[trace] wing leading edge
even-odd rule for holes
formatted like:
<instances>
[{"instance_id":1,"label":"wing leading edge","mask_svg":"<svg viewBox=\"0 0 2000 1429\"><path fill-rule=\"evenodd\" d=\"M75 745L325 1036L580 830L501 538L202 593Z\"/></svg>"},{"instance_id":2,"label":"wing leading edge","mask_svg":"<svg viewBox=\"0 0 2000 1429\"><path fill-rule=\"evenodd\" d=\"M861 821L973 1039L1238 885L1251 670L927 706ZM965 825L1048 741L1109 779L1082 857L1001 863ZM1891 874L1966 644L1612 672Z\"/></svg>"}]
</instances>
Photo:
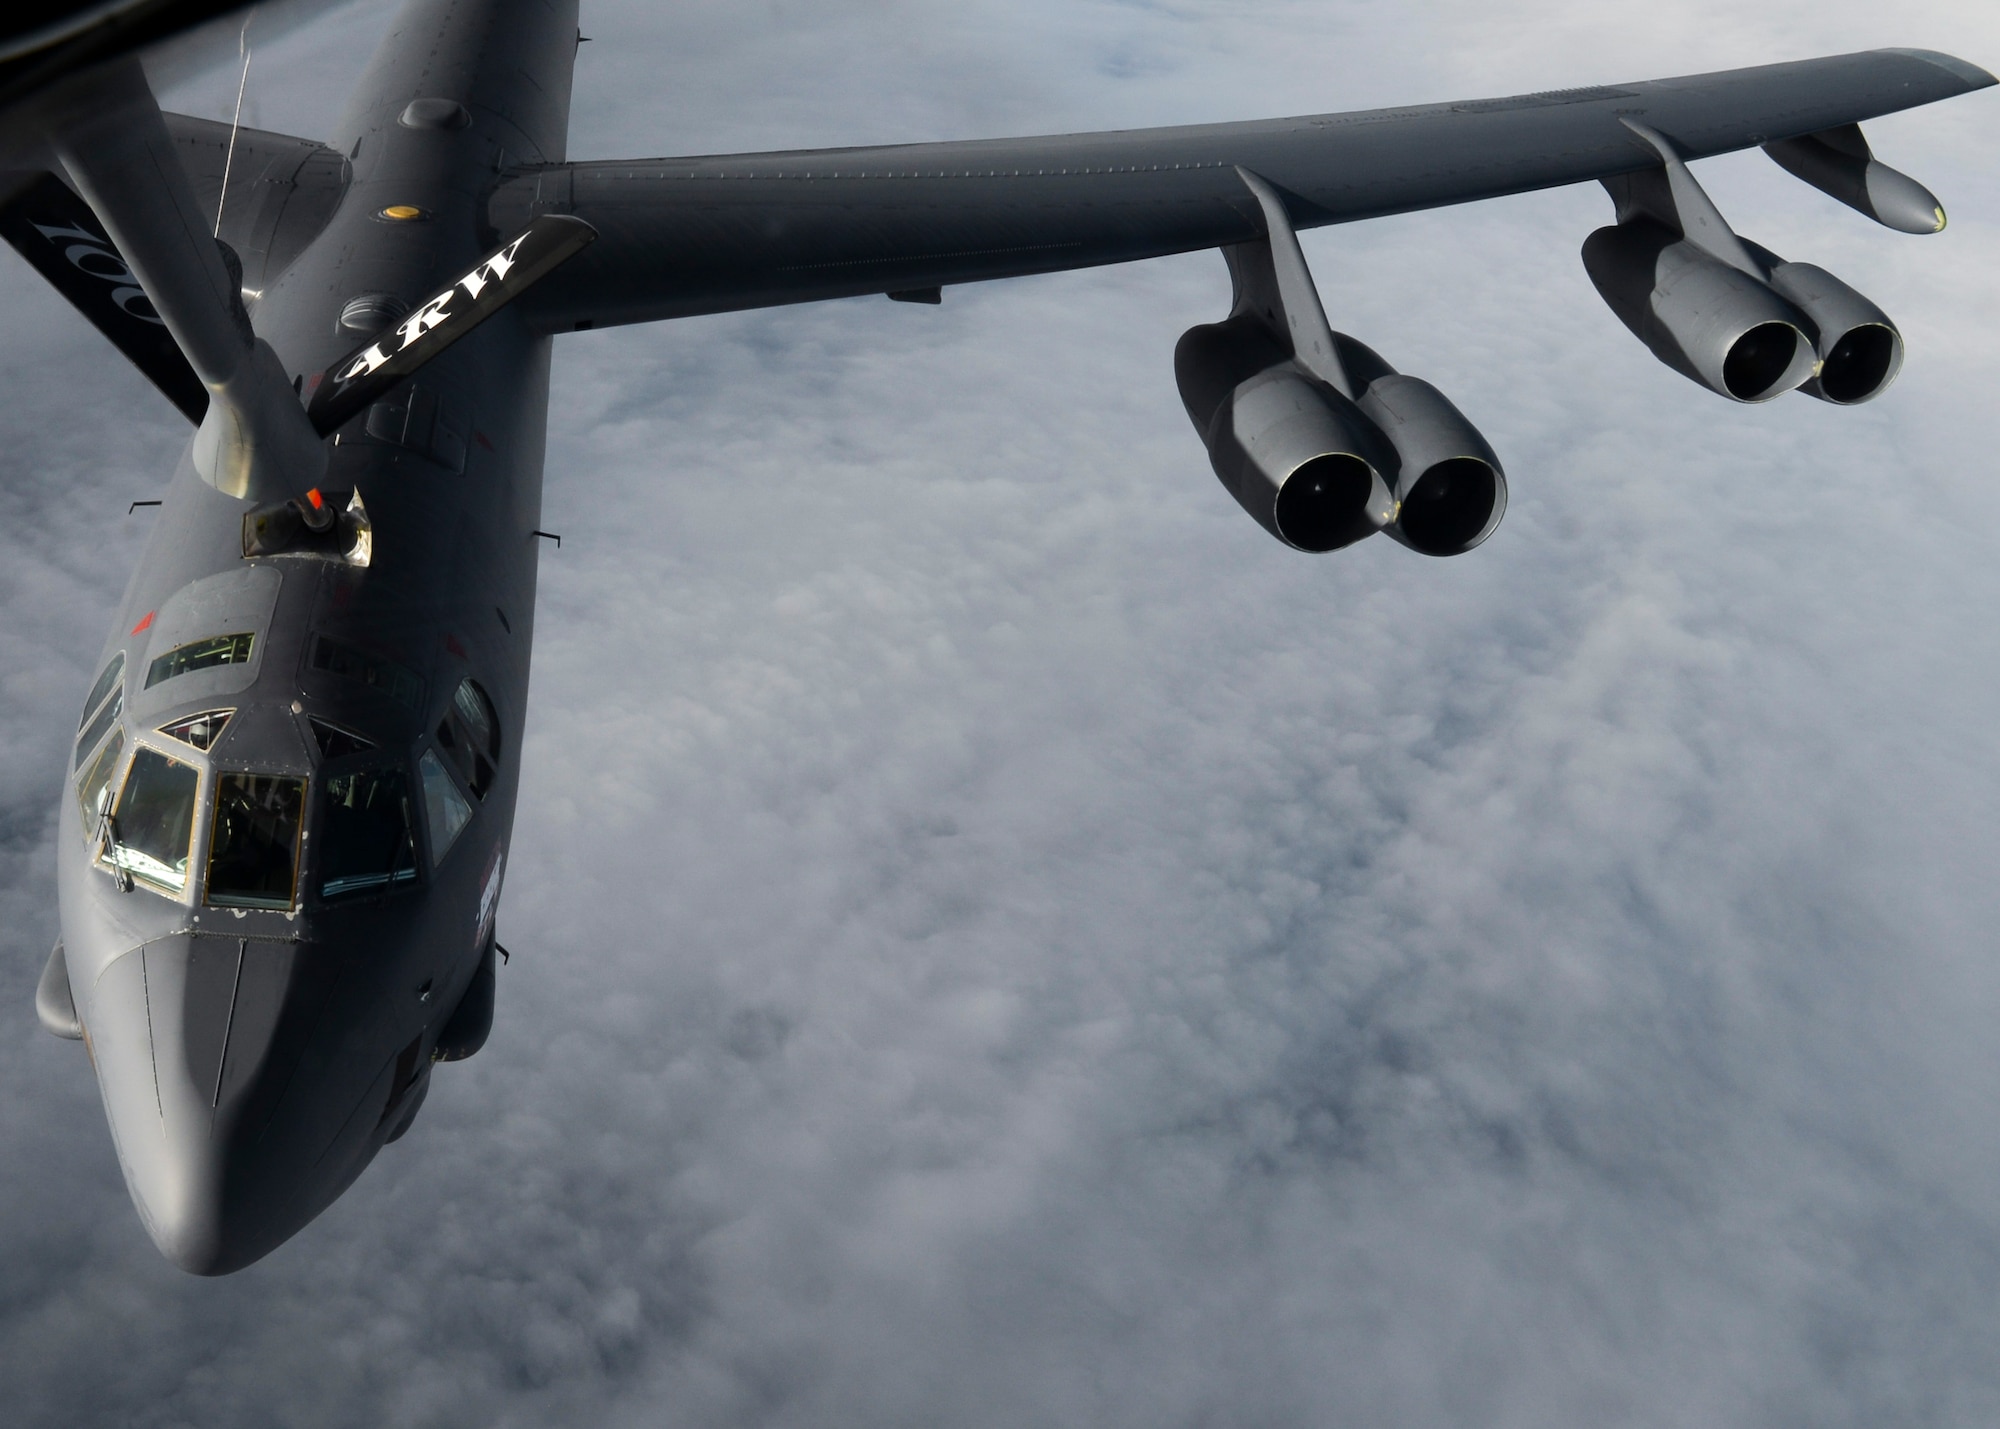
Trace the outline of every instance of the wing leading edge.
<instances>
[{"instance_id":1,"label":"wing leading edge","mask_svg":"<svg viewBox=\"0 0 2000 1429\"><path fill-rule=\"evenodd\" d=\"M1994 85L1993 75L1947 55L1915 50L1880 50L1695 76L1446 104L1276 120L1002 140L552 165L514 172L492 194L488 216L496 231L514 231L542 213L574 214L592 224L600 241L521 300L526 318L545 333L882 292L912 295L943 285L1102 265L1255 240L1264 224L1236 170L1248 168L1282 192L1297 227L1321 226L1618 176L1656 165L1659 158L1622 120L1630 118L1669 136L1689 159L1815 134Z\"/></svg>"}]
</instances>

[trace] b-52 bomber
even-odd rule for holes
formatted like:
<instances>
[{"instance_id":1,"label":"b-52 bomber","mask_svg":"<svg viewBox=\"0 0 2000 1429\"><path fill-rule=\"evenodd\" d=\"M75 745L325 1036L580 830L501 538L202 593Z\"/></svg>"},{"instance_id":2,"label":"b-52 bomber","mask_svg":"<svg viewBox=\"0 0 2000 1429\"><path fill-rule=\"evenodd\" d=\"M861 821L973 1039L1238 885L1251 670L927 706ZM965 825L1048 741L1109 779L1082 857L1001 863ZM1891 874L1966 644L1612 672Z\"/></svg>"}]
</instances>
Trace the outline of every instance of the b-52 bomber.
<instances>
[{"instance_id":1,"label":"b-52 bomber","mask_svg":"<svg viewBox=\"0 0 2000 1429\"><path fill-rule=\"evenodd\" d=\"M700 157L573 161L565 153L577 0L409 0L332 132L317 142L160 112L142 45L236 7L214 0L32 5L0 29L0 230L193 424L79 711L59 804L60 936L37 988L41 1022L88 1049L131 1198L158 1249L187 1272L222 1275L257 1261L313 1221L416 1116L438 1066L476 1053L494 1019L498 910L516 801L533 631L551 339L594 327L865 295L936 304L947 286L1218 248L1234 281L1231 311L1184 334L1173 357L1185 407L1226 490L1284 546L1325 553L1378 533L1431 557L1469 552L1501 521L1507 488L1500 457L1441 391L1329 326L1297 230L1589 181L1609 192L1612 219L1583 242L1583 267L1615 315L1668 366L1730 400L1759 403L1795 391L1834 405L1869 401L1898 375L1903 337L1879 307L1822 268L1784 258L1734 233L1689 168L1708 156L1760 146L1782 169L1893 230L1933 234L1946 220L1932 193L1875 157L1859 123L1994 84L1987 72L1941 53L1883 50L1688 77L1346 114L1090 134Z\"/></svg>"}]
</instances>

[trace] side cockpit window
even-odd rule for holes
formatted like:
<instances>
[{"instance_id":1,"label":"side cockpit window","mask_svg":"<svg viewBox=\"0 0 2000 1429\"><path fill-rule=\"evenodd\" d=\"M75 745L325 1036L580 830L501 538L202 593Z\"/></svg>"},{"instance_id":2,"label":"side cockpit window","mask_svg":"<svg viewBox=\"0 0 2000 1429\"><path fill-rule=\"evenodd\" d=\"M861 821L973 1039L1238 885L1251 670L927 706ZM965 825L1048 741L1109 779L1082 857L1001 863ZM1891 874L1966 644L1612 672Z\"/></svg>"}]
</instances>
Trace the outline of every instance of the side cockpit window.
<instances>
[{"instance_id":1,"label":"side cockpit window","mask_svg":"<svg viewBox=\"0 0 2000 1429\"><path fill-rule=\"evenodd\" d=\"M104 861L114 868L163 889L179 893L185 886L200 772L193 764L176 760L142 745L136 751L108 824Z\"/></svg>"},{"instance_id":2,"label":"side cockpit window","mask_svg":"<svg viewBox=\"0 0 2000 1429\"><path fill-rule=\"evenodd\" d=\"M107 665L96 681L85 703L79 722L79 735L75 745L72 769L81 768L86 758L118 718L122 710L125 657L120 651Z\"/></svg>"},{"instance_id":3,"label":"side cockpit window","mask_svg":"<svg viewBox=\"0 0 2000 1429\"><path fill-rule=\"evenodd\" d=\"M113 686L119 683L123 673L125 664L125 655L120 651L115 654L98 677L84 703L79 722L79 730L90 722L92 714L100 708Z\"/></svg>"},{"instance_id":4,"label":"side cockpit window","mask_svg":"<svg viewBox=\"0 0 2000 1429\"><path fill-rule=\"evenodd\" d=\"M227 772L217 775L205 898L210 905L288 910L295 902L297 869L301 839L305 781L298 778Z\"/></svg>"},{"instance_id":5,"label":"side cockpit window","mask_svg":"<svg viewBox=\"0 0 2000 1429\"><path fill-rule=\"evenodd\" d=\"M117 719L122 711L122 688L105 702L79 736L76 747L73 767L80 767L86 757Z\"/></svg>"},{"instance_id":6,"label":"side cockpit window","mask_svg":"<svg viewBox=\"0 0 2000 1429\"><path fill-rule=\"evenodd\" d=\"M90 762L77 786L77 793L86 838L95 840L100 834L99 822L107 811L111 783L124 747L123 730L117 730Z\"/></svg>"},{"instance_id":7,"label":"side cockpit window","mask_svg":"<svg viewBox=\"0 0 2000 1429\"><path fill-rule=\"evenodd\" d=\"M474 796L483 799L492 785L500 752L500 736L498 720L490 698L476 681L466 677L457 687L452 702L436 729L437 742Z\"/></svg>"},{"instance_id":8,"label":"side cockpit window","mask_svg":"<svg viewBox=\"0 0 2000 1429\"><path fill-rule=\"evenodd\" d=\"M320 897L330 900L385 890L414 881L417 875L409 781L401 768L356 771L332 775L324 780L320 831L315 841Z\"/></svg>"},{"instance_id":9,"label":"side cockpit window","mask_svg":"<svg viewBox=\"0 0 2000 1429\"><path fill-rule=\"evenodd\" d=\"M419 769L422 782L432 863L441 863L450 848L471 818L472 809L433 750L425 749L419 760Z\"/></svg>"}]
</instances>

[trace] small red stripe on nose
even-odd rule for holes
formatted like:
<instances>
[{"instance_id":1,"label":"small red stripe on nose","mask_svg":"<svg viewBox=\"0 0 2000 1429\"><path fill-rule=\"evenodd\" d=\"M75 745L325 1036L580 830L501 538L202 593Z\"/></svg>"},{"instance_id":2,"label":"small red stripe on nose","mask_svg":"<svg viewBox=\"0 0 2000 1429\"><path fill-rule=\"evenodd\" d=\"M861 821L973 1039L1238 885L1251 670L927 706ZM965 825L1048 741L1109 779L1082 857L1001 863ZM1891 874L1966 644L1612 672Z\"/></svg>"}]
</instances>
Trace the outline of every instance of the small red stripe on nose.
<instances>
[{"instance_id":1,"label":"small red stripe on nose","mask_svg":"<svg viewBox=\"0 0 2000 1429\"><path fill-rule=\"evenodd\" d=\"M130 634L136 635L148 629L152 624L156 615L156 611L149 611L133 628Z\"/></svg>"}]
</instances>

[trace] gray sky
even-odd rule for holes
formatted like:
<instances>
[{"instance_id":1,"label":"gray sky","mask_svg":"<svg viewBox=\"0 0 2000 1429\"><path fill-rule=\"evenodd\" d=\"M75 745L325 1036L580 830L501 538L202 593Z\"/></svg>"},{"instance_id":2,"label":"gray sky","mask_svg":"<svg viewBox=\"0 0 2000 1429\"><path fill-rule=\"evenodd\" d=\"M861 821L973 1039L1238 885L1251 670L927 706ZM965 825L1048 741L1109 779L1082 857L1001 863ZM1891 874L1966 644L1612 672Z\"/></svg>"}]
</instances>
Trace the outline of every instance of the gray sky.
<instances>
[{"instance_id":1,"label":"gray sky","mask_svg":"<svg viewBox=\"0 0 2000 1429\"><path fill-rule=\"evenodd\" d=\"M186 428L22 263L0 263L0 602L0 1008L0 1378L10 1424L193 1425L1988 1425L2000 1418L2000 970L1995 969L2000 484L1993 481L1999 99L1991 93L1871 126L1878 151L1938 189L1954 223L1928 241L1882 231L1749 155L1700 168L1726 214L1769 248L1840 272L1899 318L1911 349L1900 385L1872 407L1731 406L1662 369L1597 302L1576 251L1610 206L1584 188L1307 236L1331 319L1454 396L1508 462L1514 501L1491 543L1442 563L1379 541L1324 559L1287 552L1246 519L1213 478L1172 387L1173 339L1228 301L1215 255L949 292L941 310L862 301L564 338L556 359L539 650L502 937L514 951L487 1051L439 1074L419 1121L324 1218L263 1263L222 1282L188 1279L156 1256L128 1203L82 1051L39 1032L29 1004L55 925L52 840L63 736L144 527L124 506L164 479ZM571 152L585 158L1204 121L1601 83L1901 43L2000 65L2000 15L1953 0L1604 4L1572 0L647 5L590 0ZM259 54L248 118L301 133L326 125L389 11L358 3ZM209 75L173 102L226 115L235 76Z\"/></svg>"}]
</instances>

